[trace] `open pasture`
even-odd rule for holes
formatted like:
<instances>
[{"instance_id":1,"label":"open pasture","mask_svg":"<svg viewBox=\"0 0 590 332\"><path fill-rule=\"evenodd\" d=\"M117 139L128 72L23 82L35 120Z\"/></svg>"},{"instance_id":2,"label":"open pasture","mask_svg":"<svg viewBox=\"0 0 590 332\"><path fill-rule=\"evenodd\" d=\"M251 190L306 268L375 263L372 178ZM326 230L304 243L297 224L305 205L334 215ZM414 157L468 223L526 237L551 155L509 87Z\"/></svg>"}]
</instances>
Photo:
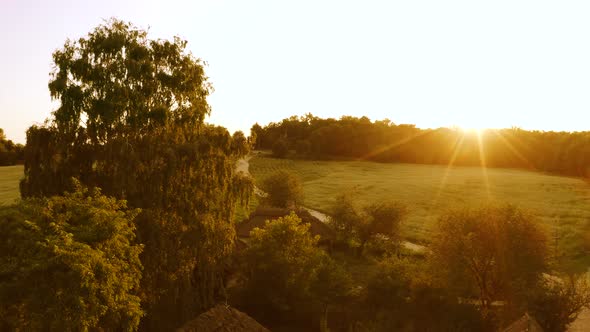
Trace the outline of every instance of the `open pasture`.
<instances>
[{"instance_id":1,"label":"open pasture","mask_svg":"<svg viewBox=\"0 0 590 332\"><path fill-rule=\"evenodd\" d=\"M0 205L5 205L10 204L20 197L19 190L19 182L23 175L23 165L18 165L16 166L6 166L0 167Z\"/></svg>"},{"instance_id":2,"label":"open pasture","mask_svg":"<svg viewBox=\"0 0 590 332\"><path fill-rule=\"evenodd\" d=\"M565 177L514 169L500 169L473 167L450 167L438 165L392 164L357 161L316 161L281 159L257 156L250 160L250 171L258 183L278 168L290 170L298 175L303 182L306 206L324 212L329 213L337 195L347 192L355 192L362 203L369 203L387 199L404 202L410 210L407 221L402 228L403 236L412 241L427 243L438 216L446 210L463 206L478 206L489 202L514 204L530 211L545 224L552 237L553 254L564 259L562 263L582 268L590 264L589 255L583 251L582 241L588 230L590 218L590 185L582 179Z\"/></svg>"}]
</instances>

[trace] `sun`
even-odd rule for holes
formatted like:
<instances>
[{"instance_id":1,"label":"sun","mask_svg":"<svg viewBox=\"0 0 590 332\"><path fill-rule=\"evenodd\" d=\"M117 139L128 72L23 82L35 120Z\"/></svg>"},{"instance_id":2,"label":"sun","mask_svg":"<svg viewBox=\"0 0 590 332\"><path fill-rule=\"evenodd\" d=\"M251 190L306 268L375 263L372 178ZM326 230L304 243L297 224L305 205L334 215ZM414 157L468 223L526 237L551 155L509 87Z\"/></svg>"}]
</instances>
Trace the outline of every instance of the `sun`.
<instances>
[{"instance_id":1,"label":"sun","mask_svg":"<svg viewBox=\"0 0 590 332\"><path fill-rule=\"evenodd\" d=\"M480 135L489 127L483 120L475 119L469 119L466 121L462 121L462 124L458 126L465 133Z\"/></svg>"},{"instance_id":2,"label":"sun","mask_svg":"<svg viewBox=\"0 0 590 332\"><path fill-rule=\"evenodd\" d=\"M463 135L473 136L477 136L479 139L483 135L486 129L487 128L471 127L460 127L463 133Z\"/></svg>"}]
</instances>

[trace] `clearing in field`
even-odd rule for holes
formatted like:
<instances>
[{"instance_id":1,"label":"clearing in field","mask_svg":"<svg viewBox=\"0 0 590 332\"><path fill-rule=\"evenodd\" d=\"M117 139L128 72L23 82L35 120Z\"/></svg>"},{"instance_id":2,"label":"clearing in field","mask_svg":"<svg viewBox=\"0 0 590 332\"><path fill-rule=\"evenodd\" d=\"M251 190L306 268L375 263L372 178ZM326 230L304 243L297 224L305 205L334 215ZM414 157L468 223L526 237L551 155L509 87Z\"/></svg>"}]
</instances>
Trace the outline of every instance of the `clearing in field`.
<instances>
[{"instance_id":1,"label":"clearing in field","mask_svg":"<svg viewBox=\"0 0 590 332\"><path fill-rule=\"evenodd\" d=\"M582 179L565 177L514 169L483 169L479 167L449 167L438 165L389 164L359 161L313 161L280 159L258 156L250 159L250 171L258 183L274 171L281 169L291 170L301 178L304 188L306 206L329 214L336 196L342 193L354 191L360 201L368 203L387 199L396 200L406 203L410 211L408 218L402 229L403 237L413 241L427 243L437 217L447 209L465 206L477 206L490 202L515 204L532 212L546 224L553 238L553 249L559 263L567 268L584 269L590 265L590 259L582 245L584 235L588 231L590 216L590 185Z\"/></svg>"},{"instance_id":2,"label":"clearing in field","mask_svg":"<svg viewBox=\"0 0 590 332\"><path fill-rule=\"evenodd\" d=\"M0 167L0 205L10 204L20 197L19 190L19 182L23 175L23 165L18 165L16 166L6 166Z\"/></svg>"}]
</instances>

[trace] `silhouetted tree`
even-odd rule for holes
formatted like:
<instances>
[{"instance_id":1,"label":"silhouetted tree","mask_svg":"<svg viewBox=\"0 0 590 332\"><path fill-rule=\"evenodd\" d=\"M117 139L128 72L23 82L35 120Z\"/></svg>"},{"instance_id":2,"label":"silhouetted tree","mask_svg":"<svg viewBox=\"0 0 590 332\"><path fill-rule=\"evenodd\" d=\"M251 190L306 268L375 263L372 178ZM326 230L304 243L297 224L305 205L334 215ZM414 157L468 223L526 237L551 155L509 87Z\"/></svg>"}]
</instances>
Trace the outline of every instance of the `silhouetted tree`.
<instances>
[{"instance_id":1,"label":"silhouetted tree","mask_svg":"<svg viewBox=\"0 0 590 332\"><path fill-rule=\"evenodd\" d=\"M546 278L540 282L539 287L527 292L528 310L537 320L545 332L558 332L568 330L569 325L575 321L582 310L590 306L590 289L586 277L572 277L563 280L553 277Z\"/></svg>"},{"instance_id":2,"label":"silhouetted tree","mask_svg":"<svg viewBox=\"0 0 590 332\"><path fill-rule=\"evenodd\" d=\"M369 276L365 294L359 310L363 316L363 324L371 330L384 331L494 331L491 322L484 320L476 308L469 304L460 304L455 294L447 292L444 288L438 287L431 281L423 268L407 260L390 257L380 262L373 273Z\"/></svg>"},{"instance_id":3,"label":"silhouetted tree","mask_svg":"<svg viewBox=\"0 0 590 332\"><path fill-rule=\"evenodd\" d=\"M449 287L463 291L460 296L470 296L471 292L477 294L484 310L489 310L492 301L501 300L511 303L521 302L527 291L534 287L547 267L548 251L548 237L533 217L513 206L508 205L497 207L485 207L478 209L461 209L452 211L440 217L431 248L433 263L437 268L433 269L448 282Z\"/></svg>"}]
</instances>

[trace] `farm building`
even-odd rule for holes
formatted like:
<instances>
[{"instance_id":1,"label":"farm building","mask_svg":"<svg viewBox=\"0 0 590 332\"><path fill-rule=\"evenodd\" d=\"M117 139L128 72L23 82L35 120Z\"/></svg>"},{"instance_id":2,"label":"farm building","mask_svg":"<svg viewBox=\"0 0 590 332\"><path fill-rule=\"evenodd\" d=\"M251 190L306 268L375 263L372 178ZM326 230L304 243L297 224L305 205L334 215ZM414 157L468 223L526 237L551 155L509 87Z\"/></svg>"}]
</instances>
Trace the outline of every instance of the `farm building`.
<instances>
[{"instance_id":1,"label":"farm building","mask_svg":"<svg viewBox=\"0 0 590 332\"><path fill-rule=\"evenodd\" d=\"M501 332L543 332L543 330L537 321L526 312L522 317L515 321Z\"/></svg>"},{"instance_id":2,"label":"farm building","mask_svg":"<svg viewBox=\"0 0 590 332\"><path fill-rule=\"evenodd\" d=\"M182 327L176 330L179 332L260 332L269 332L269 330L264 327L252 318L244 313L237 310L229 306L220 304L203 313L193 320L188 322Z\"/></svg>"}]
</instances>

